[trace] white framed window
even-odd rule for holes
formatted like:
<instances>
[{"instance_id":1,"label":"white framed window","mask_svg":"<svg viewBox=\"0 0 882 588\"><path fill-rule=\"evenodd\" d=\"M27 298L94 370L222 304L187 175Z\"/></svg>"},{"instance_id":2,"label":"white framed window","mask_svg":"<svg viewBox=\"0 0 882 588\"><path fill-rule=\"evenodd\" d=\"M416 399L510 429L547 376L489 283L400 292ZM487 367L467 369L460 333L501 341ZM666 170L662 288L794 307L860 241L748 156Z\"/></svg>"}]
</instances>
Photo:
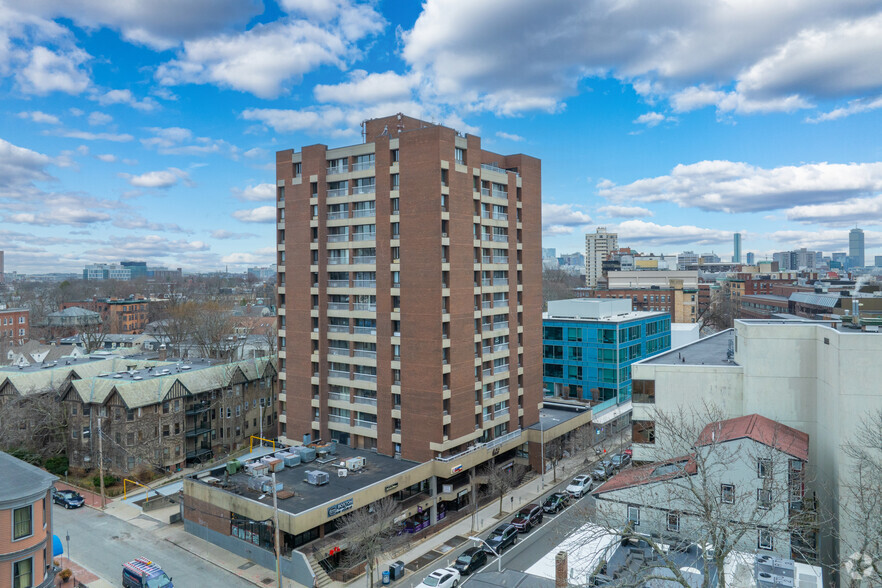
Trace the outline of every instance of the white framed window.
<instances>
[{"instance_id":1,"label":"white framed window","mask_svg":"<svg viewBox=\"0 0 882 588\"><path fill-rule=\"evenodd\" d=\"M628 508L628 522L635 526L639 526L640 522L640 510L638 506L630 505L626 508Z\"/></svg>"},{"instance_id":2,"label":"white framed window","mask_svg":"<svg viewBox=\"0 0 882 588\"><path fill-rule=\"evenodd\" d=\"M758 508L767 510L771 509L772 503L772 491L769 489L757 489L757 503Z\"/></svg>"},{"instance_id":3,"label":"white framed window","mask_svg":"<svg viewBox=\"0 0 882 588\"><path fill-rule=\"evenodd\" d=\"M735 498L735 486L732 484L721 484L721 502L727 504L734 504Z\"/></svg>"},{"instance_id":4,"label":"white framed window","mask_svg":"<svg viewBox=\"0 0 882 588\"><path fill-rule=\"evenodd\" d=\"M18 561L13 563L13 588L32 588L34 579L33 568L33 558L28 558L23 560Z\"/></svg>"},{"instance_id":5,"label":"white framed window","mask_svg":"<svg viewBox=\"0 0 882 588\"><path fill-rule=\"evenodd\" d=\"M680 514L675 512L668 512L667 515L667 521L666 530L674 532L679 532L680 528Z\"/></svg>"},{"instance_id":6,"label":"white framed window","mask_svg":"<svg viewBox=\"0 0 882 588\"><path fill-rule=\"evenodd\" d=\"M757 478L772 478L772 464L771 459L765 458L757 458Z\"/></svg>"},{"instance_id":7,"label":"white framed window","mask_svg":"<svg viewBox=\"0 0 882 588\"><path fill-rule=\"evenodd\" d=\"M13 533L12 540L17 541L29 537L33 534L33 519L32 504L24 507L13 509Z\"/></svg>"},{"instance_id":8,"label":"white framed window","mask_svg":"<svg viewBox=\"0 0 882 588\"><path fill-rule=\"evenodd\" d=\"M758 527L757 532L757 548L765 550L773 550L773 538L771 533L769 529L764 527Z\"/></svg>"}]
</instances>

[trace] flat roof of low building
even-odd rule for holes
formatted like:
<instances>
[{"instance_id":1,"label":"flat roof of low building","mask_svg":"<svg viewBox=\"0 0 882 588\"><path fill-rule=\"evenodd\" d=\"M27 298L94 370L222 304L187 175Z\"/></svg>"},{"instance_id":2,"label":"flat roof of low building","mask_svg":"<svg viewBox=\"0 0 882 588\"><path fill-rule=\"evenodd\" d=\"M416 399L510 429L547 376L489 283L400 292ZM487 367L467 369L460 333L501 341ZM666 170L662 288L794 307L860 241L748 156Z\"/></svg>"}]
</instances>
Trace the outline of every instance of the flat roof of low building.
<instances>
[{"instance_id":1,"label":"flat roof of low building","mask_svg":"<svg viewBox=\"0 0 882 588\"><path fill-rule=\"evenodd\" d=\"M107 360L102 357L82 356L80 357L64 357L50 361L44 362L35 362L31 359L30 365L21 367L14 365L4 366L0 367L0 378L7 373L29 373L58 368L61 369L84 365Z\"/></svg>"},{"instance_id":2,"label":"flat roof of low building","mask_svg":"<svg viewBox=\"0 0 882 588\"><path fill-rule=\"evenodd\" d=\"M695 342L654 357L643 360L637 363L661 365L710 365L725 366L738 365L728 358L729 349L734 347L735 329L728 329L701 339Z\"/></svg>"},{"instance_id":3,"label":"flat roof of low building","mask_svg":"<svg viewBox=\"0 0 882 588\"><path fill-rule=\"evenodd\" d=\"M547 399L543 402L544 406L540 411L540 420L528 427L530 429L545 431L552 429L562 423L570 420L590 410L590 405L579 403L566 403Z\"/></svg>"},{"instance_id":4,"label":"flat roof of low building","mask_svg":"<svg viewBox=\"0 0 882 588\"><path fill-rule=\"evenodd\" d=\"M288 468L276 473L276 480L284 485L284 489L295 492L293 497L278 500L279 509L292 514L297 514L328 503L332 504L336 501L374 484L396 476L421 464L416 462L394 458L369 451L354 449L337 444L336 453L321 464L318 460ZM250 489L248 484L252 477L243 470L229 477L229 486L223 489L261 503L272 509L272 494L259 492ZM338 477L338 470L343 469L341 462L353 457L364 457L365 466L357 472L348 471L344 477ZM306 482L307 472L316 470L328 473L329 483L321 486L315 486ZM189 476L195 480L205 483L203 479L208 472L203 471ZM217 478L223 477L224 468L214 468L211 475Z\"/></svg>"}]
</instances>

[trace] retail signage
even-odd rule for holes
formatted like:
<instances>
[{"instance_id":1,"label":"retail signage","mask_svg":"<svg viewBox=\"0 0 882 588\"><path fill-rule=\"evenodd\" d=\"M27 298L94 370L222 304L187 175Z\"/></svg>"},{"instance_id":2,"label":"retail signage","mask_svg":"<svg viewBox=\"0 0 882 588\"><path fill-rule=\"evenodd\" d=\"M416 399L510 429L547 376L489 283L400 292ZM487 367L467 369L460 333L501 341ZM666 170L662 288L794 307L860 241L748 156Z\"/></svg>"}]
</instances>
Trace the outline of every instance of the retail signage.
<instances>
[{"instance_id":1,"label":"retail signage","mask_svg":"<svg viewBox=\"0 0 882 588\"><path fill-rule=\"evenodd\" d=\"M461 471L462 471L463 466L460 464L451 468L451 472L454 474L458 473Z\"/></svg>"},{"instance_id":2,"label":"retail signage","mask_svg":"<svg viewBox=\"0 0 882 588\"><path fill-rule=\"evenodd\" d=\"M384 491L388 493L389 492L396 489L399 485L398 482L397 482L384 486Z\"/></svg>"},{"instance_id":3,"label":"retail signage","mask_svg":"<svg viewBox=\"0 0 882 588\"><path fill-rule=\"evenodd\" d=\"M353 506L353 499L351 498L332 506L327 508L327 514L329 517L334 516L343 512L350 510Z\"/></svg>"}]
</instances>

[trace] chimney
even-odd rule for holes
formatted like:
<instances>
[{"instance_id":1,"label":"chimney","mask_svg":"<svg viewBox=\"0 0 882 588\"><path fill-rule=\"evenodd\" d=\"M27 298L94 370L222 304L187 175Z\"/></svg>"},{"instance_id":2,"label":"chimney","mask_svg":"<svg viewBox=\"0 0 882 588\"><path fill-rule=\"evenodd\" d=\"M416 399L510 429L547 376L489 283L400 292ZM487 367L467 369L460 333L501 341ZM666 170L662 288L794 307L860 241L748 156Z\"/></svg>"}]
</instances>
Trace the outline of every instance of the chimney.
<instances>
[{"instance_id":1,"label":"chimney","mask_svg":"<svg viewBox=\"0 0 882 588\"><path fill-rule=\"evenodd\" d=\"M167 349L165 344L161 344L159 348L159 350L158 357L159 361L165 361L167 358Z\"/></svg>"},{"instance_id":2,"label":"chimney","mask_svg":"<svg viewBox=\"0 0 882 588\"><path fill-rule=\"evenodd\" d=\"M566 588L568 585L568 565L567 552L561 551L555 555L555 588Z\"/></svg>"}]
</instances>

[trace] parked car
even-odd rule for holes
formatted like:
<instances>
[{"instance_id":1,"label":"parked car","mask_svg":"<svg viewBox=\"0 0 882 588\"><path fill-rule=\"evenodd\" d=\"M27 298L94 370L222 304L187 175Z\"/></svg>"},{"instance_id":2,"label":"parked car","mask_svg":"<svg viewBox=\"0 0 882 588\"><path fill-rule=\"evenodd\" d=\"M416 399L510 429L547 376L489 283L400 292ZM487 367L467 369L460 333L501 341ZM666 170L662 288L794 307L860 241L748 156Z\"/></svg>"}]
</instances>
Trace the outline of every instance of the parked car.
<instances>
[{"instance_id":1,"label":"parked car","mask_svg":"<svg viewBox=\"0 0 882 588\"><path fill-rule=\"evenodd\" d=\"M419 585L419 588L455 588L459 583L461 576L458 570L451 567L434 570L430 575L429 573Z\"/></svg>"},{"instance_id":2,"label":"parked car","mask_svg":"<svg viewBox=\"0 0 882 588\"><path fill-rule=\"evenodd\" d=\"M586 493L590 492L593 487L593 481L591 476L587 475L580 475L575 477L565 489L568 494L576 498L581 498Z\"/></svg>"},{"instance_id":3,"label":"parked car","mask_svg":"<svg viewBox=\"0 0 882 588\"><path fill-rule=\"evenodd\" d=\"M67 509L83 507L85 501L82 495L72 490L57 490L53 488L52 495L54 503L62 505Z\"/></svg>"},{"instance_id":4,"label":"parked car","mask_svg":"<svg viewBox=\"0 0 882 588\"><path fill-rule=\"evenodd\" d=\"M570 496L567 493L558 492L549 496L544 502L542 507L544 512L549 513L556 513L565 508L569 503Z\"/></svg>"},{"instance_id":5,"label":"parked car","mask_svg":"<svg viewBox=\"0 0 882 588\"><path fill-rule=\"evenodd\" d=\"M142 557L123 564L122 577L122 583L124 588L173 588L172 579L155 563Z\"/></svg>"},{"instance_id":6,"label":"parked car","mask_svg":"<svg viewBox=\"0 0 882 588\"><path fill-rule=\"evenodd\" d=\"M477 546L468 548L459 556L451 567L459 571L461 575L468 575L479 569L485 565L488 559L486 551L482 548Z\"/></svg>"},{"instance_id":7,"label":"parked car","mask_svg":"<svg viewBox=\"0 0 882 588\"><path fill-rule=\"evenodd\" d=\"M614 469L618 470L622 468L630 462L630 456L624 453L620 453L612 456L611 460L610 460Z\"/></svg>"},{"instance_id":8,"label":"parked car","mask_svg":"<svg viewBox=\"0 0 882 588\"><path fill-rule=\"evenodd\" d=\"M610 461L605 460L598 463L592 471L591 474L592 477L597 480L606 480L612 475L613 471L613 467Z\"/></svg>"},{"instance_id":9,"label":"parked car","mask_svg":"<svg viewBox=\"0 0 882 588\"><path fill-rule=\"evenodd\" d=\"M516 527L520 533L524 533L528 532L535 526L542 523L544 513L542 507L538 504L533 503L527 505L520 510L517 515L512 521L512 525Z\"/></svg>"},{"instance_id":10,"label":"parked car","mask_svg":"<svg viewBox=\"0 0 882 588\"><path fill-rule=\"evenodd\" d=\"M500 554L508 547L516 544L518 532L517 528L510 524L505 524L497 527L486 540L486 544L495 551Z\"/></svg>"}]
</instances>

